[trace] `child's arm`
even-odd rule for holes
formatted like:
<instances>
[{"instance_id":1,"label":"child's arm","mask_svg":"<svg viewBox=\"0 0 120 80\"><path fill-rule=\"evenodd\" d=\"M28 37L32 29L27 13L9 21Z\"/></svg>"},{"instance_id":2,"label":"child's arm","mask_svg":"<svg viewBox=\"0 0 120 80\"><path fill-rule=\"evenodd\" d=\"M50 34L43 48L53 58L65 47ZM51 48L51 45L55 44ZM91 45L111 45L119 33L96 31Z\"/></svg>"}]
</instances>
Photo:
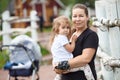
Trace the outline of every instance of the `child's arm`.
<instances>
[{"instance_id":1,"label":"child's arm","mask_svg":"<svg viewBox=\"0 0 120 80\"><path fill-rule=\"evenodd\" d=\"M70 52L72 52L74 50L75 46L75 41L77 40L77 36L76 35L72 35L71 40L72 41L68 44L64 45L65 49Z\"/></svg>"}]
</instances>

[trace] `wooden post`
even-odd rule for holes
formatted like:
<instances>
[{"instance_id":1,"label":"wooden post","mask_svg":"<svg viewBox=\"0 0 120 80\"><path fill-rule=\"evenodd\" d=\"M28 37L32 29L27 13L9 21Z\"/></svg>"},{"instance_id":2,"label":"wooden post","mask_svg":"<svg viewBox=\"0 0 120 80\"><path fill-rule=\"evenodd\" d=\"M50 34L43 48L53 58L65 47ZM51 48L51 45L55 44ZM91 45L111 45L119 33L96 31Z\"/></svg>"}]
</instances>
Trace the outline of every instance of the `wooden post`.
<instances>
[{"instance_id":1,"label":"wooden post","mask_svg":"<svg viewBox=\"0 0 120 80\"><path fill-rule=\"evenodd\" d=\"M105 31L102 31L102 30L98 28L97 31L99 39L99 46L104 52L108 53L110 53L106 55L111 55L110 52L111 54L110 49L109 36L108 38L109 33L108 29L105 29ZM103 0L98 0L100 1L95 1L95 4L96 16L98 19L105 18L106 18L105 4L106 2ZM114 80L113 71L107 71L104 66L102 62L101 63L101 67L102 75L104 80ZM105 28L107 27L105 26L101 26ZM98 55L102 53L97 53Z\"/></svg>"},{"instance_id":2,"label":"wooden post","mask_svg":"<svg viewBox=\"0 0 120 80\"><path fill-rule=\"evenodd\" d=\"M10 44L11 38L9 33L11 30L11 26L8 20L9 20L10 16L10 15L9 11L5 11L5 13L4 11L2 15L3 23L2 24L3 34L4 32L3 37L3 45L7 45Z\"/></svg>"}]
</instances>

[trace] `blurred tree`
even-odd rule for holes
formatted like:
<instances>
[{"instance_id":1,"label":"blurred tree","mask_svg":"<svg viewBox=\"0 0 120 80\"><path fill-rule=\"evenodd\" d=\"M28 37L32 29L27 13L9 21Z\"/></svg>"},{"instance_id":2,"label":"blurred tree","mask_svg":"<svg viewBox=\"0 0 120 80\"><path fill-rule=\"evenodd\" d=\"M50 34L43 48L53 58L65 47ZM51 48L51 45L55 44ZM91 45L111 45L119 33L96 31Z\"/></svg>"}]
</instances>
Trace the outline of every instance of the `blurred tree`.
<instances>
[{"instance_id":1,"label":"blurred tree","mask_svg":"<svg viewBox=\"0 0 120 80\"><path fill-rule=\"evenodd\" d=\"M82 3L86 5L86 6L91 8L95 8L95 0L75 0L75 3Z\"/></svg>"},{"instance_id":2,"label":"blurred tree","mask_svg":"<svg viewBox=\"0 0 120 80\"><path fill-rule=\"evenodd\" d=\"M88 7L94 8L95 6L95 0L60 0L62 1L64 5L69 6L67 5L72 5L76 3L82 3L86 5Z\"/></svg>"},{"instance_id":3,"label":"blurred tree","mask_svg":"<svg viewBox=\"0 0 120 80\"><path fill-rule=\"evenodd\" d=\"M5 10L7 9L8 5L10 0L0 0L0 15L1 17L1 13Z\"/></svg>"},{"instance_id":4,"label":"blurred tree","mask_svg":"<svg viewBox=\"0 0 120 80\"><path fill-rule=\"evenodd\" d=\"M75 0L60 0L62 1L64 5L68 6L69 5L73 5L75 2Z\"/></svg>"}]
</instances>

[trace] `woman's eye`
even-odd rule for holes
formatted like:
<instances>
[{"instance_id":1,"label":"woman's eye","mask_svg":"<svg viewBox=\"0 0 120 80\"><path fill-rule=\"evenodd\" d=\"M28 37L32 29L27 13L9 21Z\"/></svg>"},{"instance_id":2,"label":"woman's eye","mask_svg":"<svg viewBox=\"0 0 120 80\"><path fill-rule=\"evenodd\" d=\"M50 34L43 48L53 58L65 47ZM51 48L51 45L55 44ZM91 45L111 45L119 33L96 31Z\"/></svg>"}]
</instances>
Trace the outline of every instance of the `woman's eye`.
<instances>
[{"instance_id":1,"label":"woman's eye","mask_svg":"<svg viewBox=\"0 0 120 80\"><path fill-rule=\"evenodd\" d=\"M72 16L75 17L77 16Z\"/></svg>"},{"instance_id":2,"label":"woman's eye","mask_svg":"<svg viewBox=\"0 0 120 80\"><path fill-rule=\"evenodd\" d=\"M78 16L81 17L85 17L82 15Z\"/></svg>"}]
</instances>

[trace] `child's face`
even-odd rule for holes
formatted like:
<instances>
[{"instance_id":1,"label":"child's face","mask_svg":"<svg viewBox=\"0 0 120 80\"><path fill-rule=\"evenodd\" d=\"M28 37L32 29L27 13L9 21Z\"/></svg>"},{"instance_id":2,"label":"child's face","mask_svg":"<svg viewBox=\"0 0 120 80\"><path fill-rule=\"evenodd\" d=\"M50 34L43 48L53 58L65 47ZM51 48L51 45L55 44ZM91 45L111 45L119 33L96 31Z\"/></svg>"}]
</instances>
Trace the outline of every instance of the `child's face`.
<instances>
[{"instance_id":1,"label":"child's face","mask_svg":"<svg viewBox=\"0 0 120 80\"><path fill-rule=\"evenodd\" d=\"M64 25L60 25L59 30L59 34L64 35L68 36L67 35L69 34L70 30L70 28L68 24Z\"/></svg>"}]
</instances>

